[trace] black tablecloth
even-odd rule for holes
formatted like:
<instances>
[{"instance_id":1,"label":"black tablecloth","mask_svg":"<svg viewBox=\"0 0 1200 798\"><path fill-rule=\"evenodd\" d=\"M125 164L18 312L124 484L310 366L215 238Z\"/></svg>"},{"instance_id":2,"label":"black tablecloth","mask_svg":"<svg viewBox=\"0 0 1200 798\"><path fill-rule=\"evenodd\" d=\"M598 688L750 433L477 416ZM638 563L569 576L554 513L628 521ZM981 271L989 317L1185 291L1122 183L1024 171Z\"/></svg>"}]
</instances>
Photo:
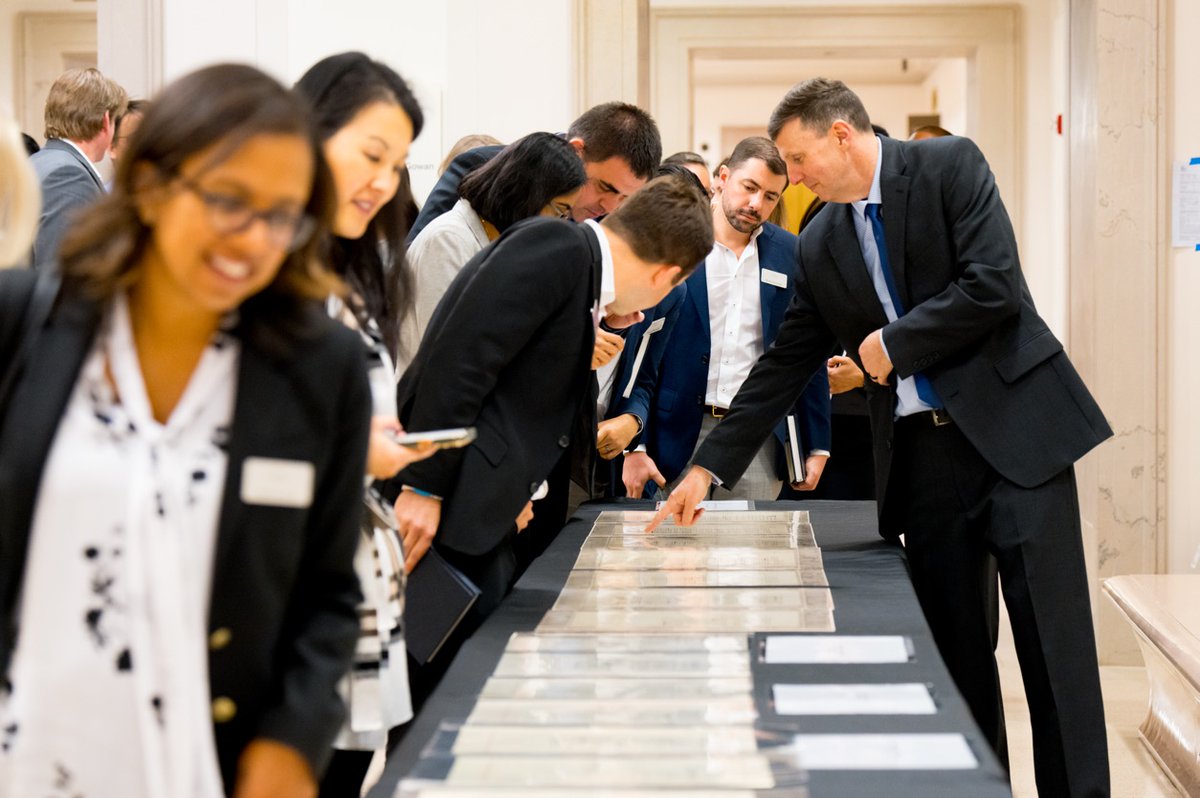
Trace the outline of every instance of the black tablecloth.
<instances>
[{"instance_id":1,"label":"black tablecloth","mask_svg":"<svg viewBox=\"0 0 1200 798\"><path fill-rule=\"evenodd\" d=\"M909 579L902 549L878 538L874 502L820 502L757 502L757 510L808 510L822 556L835 607L836 634L908 635L916 654L909 663L880 665L766 665L753 658L754 689L760 728L813 733L962 733L981 764L978 769L963 771L809 771L808 789L812 798L882 796L998 798L1011 795L1005 775L970 716L936 650ZM441 723L466 719L513 632L533 631L558 596L599 511L653 509L649 502L583 505L487 622L464 644L441 684L428 700L399 746L390 752L383 776L369 798L389 798L402 778L409 773ZM928 683L939 710L932 716L831 716L781 717L772 712L771 685L781 683Z\"/></svg>"}]
</instances>

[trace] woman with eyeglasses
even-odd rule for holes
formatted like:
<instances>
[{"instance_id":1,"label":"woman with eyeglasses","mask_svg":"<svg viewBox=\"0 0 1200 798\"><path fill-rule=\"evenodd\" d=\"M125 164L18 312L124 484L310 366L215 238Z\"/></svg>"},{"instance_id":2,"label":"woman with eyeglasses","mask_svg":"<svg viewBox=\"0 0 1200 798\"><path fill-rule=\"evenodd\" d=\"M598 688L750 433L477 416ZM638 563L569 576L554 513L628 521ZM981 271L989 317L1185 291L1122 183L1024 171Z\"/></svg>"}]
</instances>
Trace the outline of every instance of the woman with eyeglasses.
<instances>
[{"instance_id":1,"label":"woman with eyeglasses","mask_svg":"<svg viewBox=\"0 0 1200 798\"><path fill-rule=\"evenodd\" d=\"M359 586L354 569L369 426L370 396L360 337L326 315L324 301L341 283L323 264L326 232L335 214L335 191L303 100L251 66L220 65L194 72L165 89L151 104L119 165L112 192L83 214L61 249L61 288L47 319L0 347L0 374L17 364L21 374L0 406L0 677L0 795L110 795L125 798L312 797L345 714L336 686L350 664L358 631ZM0 306L31 295L34 273L0 272Z\"/></svg>"},{"instance_id":2,"label":"woman with eyeglasses","mask_svg":"<svg viewBox=\"0 0 1200 798\"><path fill-rule=\"evenodd\" d=\"M328 57L314 65L298 82L295 89L310 102L336 189L337 207L333 222L332 263L351 289L348 296L331 301L331 313L362 334L369 360L374 412L367 470L369 478L384 479L433 451L419 453L397 444L388 436L402 431L396 415L395 362L400 317L411 307L411 282L404 260L405 214L409 196L404 170L410 145L424 123L421 109L407 84L395 71L361 53L351 52ZM371 507L355 560L365 599L358 609L362 627L353 668L341 685L350 715L335 743L334 757L321 785L321 796L358 796L374 752L386 747L388 731L412 718L403 628L404 556L400 536L388 523L393 518L390 506L369 489L366 499Z\"/></svg>"},{"instance_id":3,"label":"woman with eyeglasses","mask_svg":"<svg viewBox=\"0 0 1200 798\"><path fill-rule=\"evenodd\" d=\"M518 221L535 216L569 218L572 206L587 178L582 162L572 146L562 138L550 133L536 132L519 139L502 150L492 159L466 176L459 186L459 200L454 207L431 222L412 242L408 255L415 277L415 312L403 325L403 342L410 355L416 350L437 306L450 284L468 260Z\"/></svg>"}]
</instances>

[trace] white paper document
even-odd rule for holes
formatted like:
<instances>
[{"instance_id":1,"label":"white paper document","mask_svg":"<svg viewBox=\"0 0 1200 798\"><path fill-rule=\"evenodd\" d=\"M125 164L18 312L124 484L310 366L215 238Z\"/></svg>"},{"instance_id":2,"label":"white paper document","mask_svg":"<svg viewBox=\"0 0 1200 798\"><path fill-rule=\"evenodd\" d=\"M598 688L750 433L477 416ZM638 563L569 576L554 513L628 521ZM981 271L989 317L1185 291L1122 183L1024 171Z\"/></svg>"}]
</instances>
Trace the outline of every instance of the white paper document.
<instances>
[{"instance_id":1,"label":"white paper document","mask_svg":"<svg viewBox=\"0 0 1200 798\"><path fill-rule=\"evenodd\" d=\"M963 736L959 734L835 734L831 735L797 735L788 749L796 755L798 765L807 770L960 770L978 768L978 762Z\"/></svg>"},{"instance_id":2,"label":"white paper document","mask_svg":"<svg viewBox=\"0 0 1200 798\"><path fill-rule=\"evenodd\" d=\"M1200 158L1194 158L1187 162L1176 163L1173 174L1172 221L1172 247L1200 248Z\"/></svg>"},{"instance_id":3,"label":"white paper document","mask_svg":"<svg viewBox=\"0 0 1200 798\"><path fill-rule=\"evenodd\" d=\"M641 609L619 610L557 610L547 614L536 629L540 633L655 633L668 634L693 633L778 632L835 632L835 627L832 607L825 609L757 610L727 609L690 611Z\"/></svg>"},{"instance_id":4,"label":"white paper document","mask_svg":"<svg viewBox=\"0 0 1200 798\"><path fill-rule=\"evenodd\" d=\"M577 589L599 588L612 589L697 587L805 587L809 586L826 587L828 583L823 567L807 566L798 571L779 570L767 571L656 571L650 570L628 571L574 571L568 575L566 587Z\"/></svg>"},{"instance_id":5,"label":"white paper document","mask_svg":"<svg viewBox=\"0 0 1200 798\"><path fill-rule=\"evenodd\" d=\"M749 675L751 662L744 652L728 653L665 652L619 653L602 652L592 653L557 652L505 652L494 671L494 676L523 678L545 676L576 678L609 678L618 677L641 678L706 678Z\"/></svg>"},{"instance_id":6,"label":"white paper document","mask_svg":"<svg viewBox=\"0 0 1200 798\"><path fill-rule=\"evenodd\" d=\"M776 714L783 715L921 715L936 714L937 708L926 685L915 683L898 684L777 684L772 687Z\"/></svg>"},{"instance_id":7,"label":"white paper document","mask_svg":"<svg viewBox=\"0 0 1200 798\"><path fill-rule=\"evenodd\" d=\"M765 639L763 661L769 664L852 664L902 663L910 661L909 644L903 636L770 636Z\"/></svg>"}]
</instances>

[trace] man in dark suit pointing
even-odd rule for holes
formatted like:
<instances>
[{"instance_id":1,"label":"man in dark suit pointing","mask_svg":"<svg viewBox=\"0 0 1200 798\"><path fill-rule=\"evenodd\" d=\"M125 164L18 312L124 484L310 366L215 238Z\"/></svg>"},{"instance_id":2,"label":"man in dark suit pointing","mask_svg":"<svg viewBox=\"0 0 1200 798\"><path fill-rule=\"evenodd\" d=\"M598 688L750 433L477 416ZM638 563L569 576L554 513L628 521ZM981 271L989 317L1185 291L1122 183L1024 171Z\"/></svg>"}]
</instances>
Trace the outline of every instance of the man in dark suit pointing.
<instances>
[{"instance_id":1,"label":"man in dark suit pointing","mask_svg":"<svg viewBox=\"0 0 1200 798\"><path fill-rule=\"evenodd\" d=\"M860 99L840 82L817 78L795 86L774 110L769 128L794 182L802 182L830 205L804 230L797 253L796 292L773 347L756 363L725 418L694 456L694 466L650 527L669 515L690 524L712 481L735 482L772 429L838 341L866 373L882 534L892 540L904 534L913 583L943 658L982 730L1003 760L1005 739L999 685L985 607L995 584L986 578L986 553L996 557L1031 711L1037 784L1041 796L1107 796L1109 791L1106 738L1073 467L1074 461L1112 434L1097 405L1034 306L1023 278L1012 228L986 160L972 142L959 136L913 143L876 138Z\"/></svg>"}]
</instances>

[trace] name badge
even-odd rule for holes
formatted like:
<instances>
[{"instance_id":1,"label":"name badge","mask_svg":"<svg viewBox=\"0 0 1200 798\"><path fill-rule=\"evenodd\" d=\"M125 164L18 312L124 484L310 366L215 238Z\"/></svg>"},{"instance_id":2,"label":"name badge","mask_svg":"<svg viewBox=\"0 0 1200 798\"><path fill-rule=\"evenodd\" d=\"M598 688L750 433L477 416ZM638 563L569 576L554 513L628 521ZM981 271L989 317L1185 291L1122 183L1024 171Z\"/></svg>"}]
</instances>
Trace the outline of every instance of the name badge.
<instances>
[{"instance_id":1,"label":"name badge","mask_svg":"<svg viewBox=\"0 0 1200 798\"><path fill-rule=\"evenodd\" d=\"M651 323L643 335L640 344L632 369L630 380L622 393L622 398L629 398L636 383L637 377L649 344L651 335L662 330L665 325L666 317L660 317Z\"/></svg>"},{"instance_id":2,"label":"name badge","mask_svg":"<svg viewBox=\"0 0 1200 798\"><path fill-rule=\"evenodd\" d=\"M787 288L787 275L783 273L767 269L761 269L761 282L777 287L782 288Z\"/></svg>"},{"instance_id":3,"label":"name badge","mask_svg":"<svg viewBox=\"0 0 1200 798\"><path fill-rule=\"evenodd\" d=\"M247 457L243 464L241 481L240 498L245 504L292 508L307 508L312 504L315 479L315 467L311 462L260 457Z\"/></svg>"}]
</instances>

